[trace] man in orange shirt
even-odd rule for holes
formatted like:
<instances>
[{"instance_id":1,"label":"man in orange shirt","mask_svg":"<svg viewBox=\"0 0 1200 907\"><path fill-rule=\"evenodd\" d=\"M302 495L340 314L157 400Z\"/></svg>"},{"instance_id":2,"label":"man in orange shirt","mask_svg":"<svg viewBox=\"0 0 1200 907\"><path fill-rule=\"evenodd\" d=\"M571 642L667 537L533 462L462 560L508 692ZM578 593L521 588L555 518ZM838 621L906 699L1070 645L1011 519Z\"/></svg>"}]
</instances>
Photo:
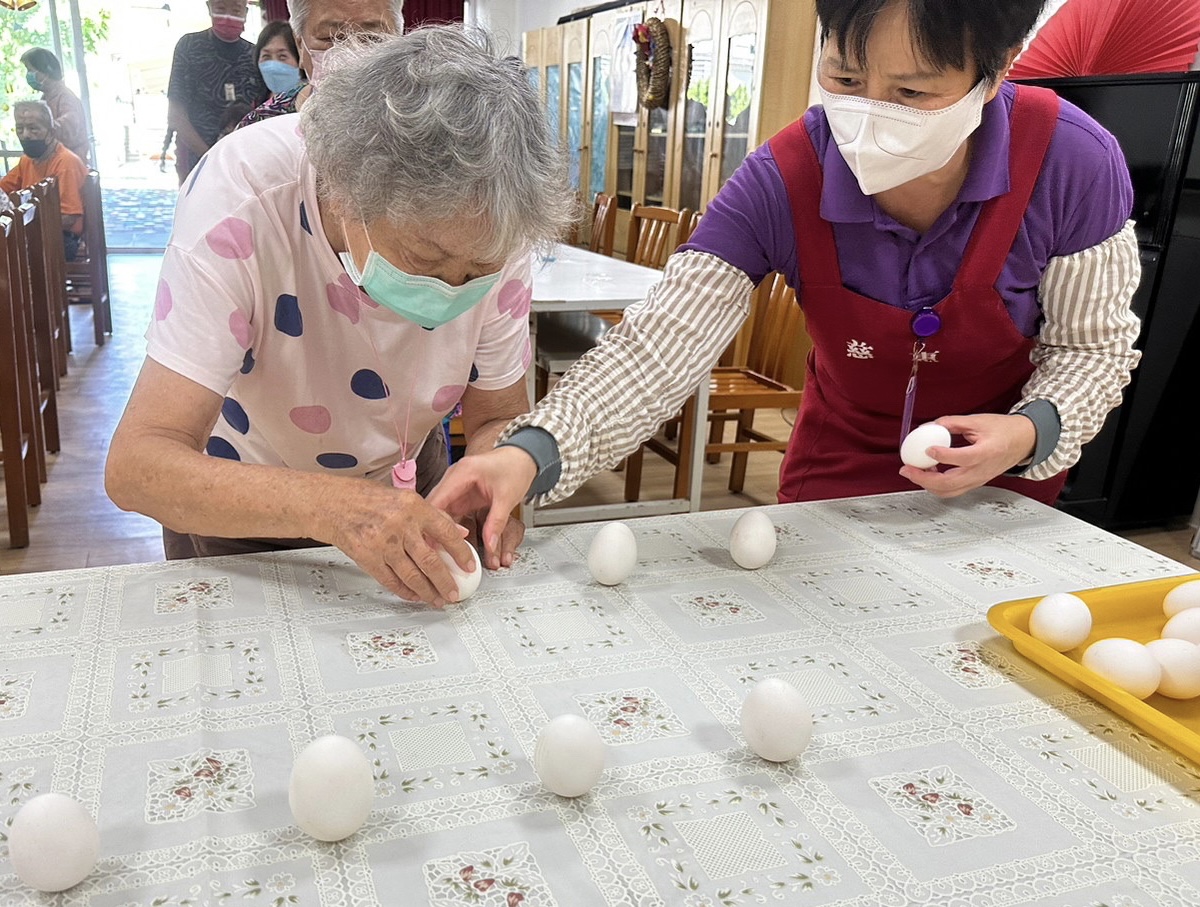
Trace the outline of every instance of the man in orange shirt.
<instances>
[{"instance_id":1,"label":"man in orange shirt","mask_svg":"<svg viewBox=\"0 0 1200 907\"><path fill-rule=\"evenodd\" d=\"M14 104L17 137L24 153L15 167L0 180L0 189L7 193L31 186L48 177L55 177L59 190L66 261L75 260L83 228L82 186L87 174L86 168L80 159L56 138L53 117L49 107L44 101L21 101Z\"/></svg>"}]
</instances>

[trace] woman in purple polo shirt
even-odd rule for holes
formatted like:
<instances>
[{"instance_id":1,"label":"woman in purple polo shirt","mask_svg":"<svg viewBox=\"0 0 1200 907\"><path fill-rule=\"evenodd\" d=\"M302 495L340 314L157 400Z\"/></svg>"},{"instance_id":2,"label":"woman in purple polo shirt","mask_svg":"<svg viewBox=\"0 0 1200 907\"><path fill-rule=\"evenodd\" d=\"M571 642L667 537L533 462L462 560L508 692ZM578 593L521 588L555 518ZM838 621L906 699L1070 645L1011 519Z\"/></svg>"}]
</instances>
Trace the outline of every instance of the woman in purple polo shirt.
<instances>
[{"instance_id":1,"label":"woman in purple polo shirt","mask_svg":"<svg viewBox=\"0 0 1200 907\"><path fill-rule=\"evenodd\" d=\"M750 290L771 271L782 271L797 290L814 343L800 414L781 471L781 502L923 488L950 497L985 484L1006 485L1048 503L1057 498L1066 472L1116 404L1139 357L1133 346L1140 326L1129 305L1141 273L1131 221L1132 189L1123 156L1113 137L1083 113L1047 91L1005 83L1003 77L1042 10L1043 0L817 0L823 42L818 79L823 102L751 155L708 207L691 241L670 260L660 285L528 415L509 426L508 445L453 470L433 499L454 511L467 499L492 499L497 520L528 491L557 501L594 473L617 462L675 412L746 319ZM906 425L934 420L958 436L955 446L930 448L942 470L902 467L897 452Z\"/></svg>"}]
</instances>

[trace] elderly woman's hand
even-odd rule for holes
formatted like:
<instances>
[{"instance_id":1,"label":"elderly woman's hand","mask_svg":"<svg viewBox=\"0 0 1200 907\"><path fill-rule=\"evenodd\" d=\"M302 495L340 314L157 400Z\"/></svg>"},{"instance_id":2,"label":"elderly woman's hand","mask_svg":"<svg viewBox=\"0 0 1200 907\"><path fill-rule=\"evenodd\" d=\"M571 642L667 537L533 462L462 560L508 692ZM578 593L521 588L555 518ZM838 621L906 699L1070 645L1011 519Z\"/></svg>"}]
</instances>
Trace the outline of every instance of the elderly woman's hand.
<instances>
[{"instance_id":1,"label":"elderly woman's hand","mask_svg":"<svg viewBox=\"0 0 1200 907\"><path fill-rule=\"evenodd\" d=\"M354 482L355 490L348 496L341 495L329 508L331 527L328 539L385 588L406 600L427 602L439 607L459 599L456 584L439 553L444 548L464 571L474 570L474 560L464 539L468 531L412 491L398 490L371 482Z\"/></svg>"},{"instance_id":2,"label":"elderly woman's hand","mask_svg":"<svg viewBox=\"0 0 1200 907\"><path fill-rule=\"evenodd\" d=\"M517 447L503 446L481 454L467 456L449 468L438 485L429 495L428 502L458 520L473 515L484 515L481 532L484 543L485 566L492 569L511 565L515 549L523 538L524 528L510 516L515 507L523 501L537 473L536 465L529 454Z\"/></svg>"},{"instance_id":3,"label":"elderly woman's hand","mask_svg":"<svg viewBox=\"0 0 1200 907\"><path fill-rule=\"evenodd\" d=\"M939 463L950 468L943 471L905 466L899 471L901 475L939 497L954 497L980 487L1030 457L1036 444L1036 430L1032 420L1023 415L981 414L968 416L949 416L934 420L954 434L962 436L969 444L959 447L931 447L930 453Z\"/></svg>"}]
</instances>

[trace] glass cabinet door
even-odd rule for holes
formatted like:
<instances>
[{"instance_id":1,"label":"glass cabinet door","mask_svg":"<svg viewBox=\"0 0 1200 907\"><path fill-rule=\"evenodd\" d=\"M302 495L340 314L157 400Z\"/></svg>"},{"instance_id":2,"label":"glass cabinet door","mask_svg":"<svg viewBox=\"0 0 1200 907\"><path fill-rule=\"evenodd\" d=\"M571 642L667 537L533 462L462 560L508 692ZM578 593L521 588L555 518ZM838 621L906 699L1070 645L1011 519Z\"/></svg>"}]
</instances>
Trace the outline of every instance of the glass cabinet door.
<instances>
[{"instance_id":1,"label":"glass cabinet door","mask_svg":"<svg viewBox=\"0 0 1200 907\"><path fill-rule=\"evenodd\" d=\"M630 210L633 204L637 130L637 125L619 125L615 127L616 161L616 184L615 191L618 209Z\"/></svg>"},{"instance_id":2,"label":"glass cabinet door","mask_svg":"<svg viewBox=\"0 0 1200 907\"><path fill-rule=\"evenodd\" d=\"M647 119L646 164L644 191L644 204L663 207L665 198L667 161L668 157L671 118L668 110L664 108L656 108L649 111Z\"/></svg>"},{"instance_id":3,"label":"glass cabinet door","mask_svg":"<svg viewBox=\"0 0 1200 907\"><path fill-rule=\"evenodd\" d=\"M718 188L730 177L746 157L752 147L755 124L755 95L758 90L758 77L760 61L759 34L760 17L754 3L747 0L740 0L726 21L727 25L723 50L723 85L722 114L720 126L720 163Z\"/></svg>"},{"instance_id":4,"label":"glass cabinet door","mask_svg":"<svg viewBox=\"0 0 1200 907\"><path fill-rule=\"evenodd\" d=\"M727 62L722 132L720 183L724 184L748 154L751 140L751 114L757 46L756 35L739 35L730 39L727 46Z\"/></svg>"},{"instance_id":5,"label":"glass cabinet door","mask_svg":"<svg viewBox=\"0 0 1200 907\"><path fill-rule=\"evenodd\" d=\"M581 186L581 177L580 170L583 141L584 113L584 70L582 62L570 62L567 67L567 137L570 167L570 180L572 188L578 190Z\"/></svg>"},{"instance_id":6,"label":"glass cabinet door","mask_svg":"<svg viewBox=\"0 0 1200 907\"><path fill-rule=\"evenodd\" d=\"M610 89L609 76L611 61L607 55L592 55L591 60L591 118L589 194L585 201L590 202L596 194L606 192L606 185L608 158L608 139L610 119Z\"/></svg>"},{"instance_id":7,"label":"glass cabinet door","mask_svg":"<svg viewBox=\"0 0 1200 907\"><path fill-rule=\"evenodd\" d=\"M702 209L712 105L714 101L716 66L715 56L716 52L715 29L712 4L708 4L709 8L700 8L690 12L684 23L684 40L688 41L682 65L686 66L688 79L684 93L682 116L676 127L681 130L680 188L678 206L698 210Z\"/></svg>"},{"instance_id":8,"label":"glass cabinet door","mask_svg":"<svg viewBox=\"0 0 1200 907\"><path fill-rule=\"evenodd\" d=\"M546 97L545 102L552 140L557 144L561 134L561 110L562 98L561 67L557 64L546 66Z\"/></svg>"}]
</instances>

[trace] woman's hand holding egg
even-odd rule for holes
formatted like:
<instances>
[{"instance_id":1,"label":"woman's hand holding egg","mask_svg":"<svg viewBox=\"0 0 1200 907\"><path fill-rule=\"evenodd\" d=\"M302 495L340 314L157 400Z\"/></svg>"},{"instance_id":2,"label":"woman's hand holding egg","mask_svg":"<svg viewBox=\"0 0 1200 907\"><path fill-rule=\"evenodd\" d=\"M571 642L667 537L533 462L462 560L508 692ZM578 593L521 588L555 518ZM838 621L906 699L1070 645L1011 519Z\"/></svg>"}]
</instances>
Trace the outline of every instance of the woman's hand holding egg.
<instances>
[{"instance_id":1,"label":"woman's hand holding egg","mask_svg":"<svg viewBox=\"0 0 1200 907\"><path fill-rule=\"evenodd\" d=\"M949 416L938 419L936 423L965 439L967 444L960 447L934 447L931 454L937 462L950 468L943 472L905 465L899 472L906 479L940 497L954 497L979 487L1030 457L1036 443L1036 430L1032 421L1024 415L981 414L964 416Z\"/></svg>"}]
</instances>

